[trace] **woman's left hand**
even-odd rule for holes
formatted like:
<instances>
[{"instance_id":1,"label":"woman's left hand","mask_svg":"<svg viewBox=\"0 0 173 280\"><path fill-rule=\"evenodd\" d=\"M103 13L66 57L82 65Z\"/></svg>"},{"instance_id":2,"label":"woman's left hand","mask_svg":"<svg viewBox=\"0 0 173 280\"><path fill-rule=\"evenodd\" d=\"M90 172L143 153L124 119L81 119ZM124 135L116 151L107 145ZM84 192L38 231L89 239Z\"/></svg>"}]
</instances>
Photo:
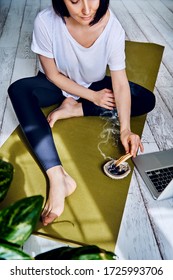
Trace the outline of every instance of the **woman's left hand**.
<instances>
[{"instance_id":1,"label":"woman's left hand","mask_svg":"<svg viewBox=\"0 0 173 280\"><path fill-rule=\"evenodd\" d=\"M127 129L126 129L122 131L120 137L122 143L125 149L126 153L130 153L133 157L136 157L136 155L139 147L141 152L145 151L144 150L144 148L140 138L137 134L135 134L129 130Z\"/></svg>"}]
</instances>

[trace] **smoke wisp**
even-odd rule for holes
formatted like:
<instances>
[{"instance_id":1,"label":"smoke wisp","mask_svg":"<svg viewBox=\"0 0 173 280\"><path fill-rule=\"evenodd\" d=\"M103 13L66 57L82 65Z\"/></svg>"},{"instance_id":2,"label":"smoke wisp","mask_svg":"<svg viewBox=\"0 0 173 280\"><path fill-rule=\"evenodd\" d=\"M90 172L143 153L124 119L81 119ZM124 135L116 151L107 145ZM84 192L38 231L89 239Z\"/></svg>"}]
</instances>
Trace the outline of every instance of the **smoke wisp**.
<instances>
[{"instance_id":1,"label":"smoke wisp","mask_svg":"<svg viewBox=\"0 0 173 280\"><path fill-rule=\"evenodd\" d=\"M99 136L101 139L99 142L97 147L100 153L103 157L105 159L110 159L111 161L112 157L111 156L106 154L103 150L104 146L105 148L108 143L111 143L112 146L117 147L119 139L120 134L119 129L120 127L118 115L116 110L111 111L105 112L103 113L105 114L100 115L100 118L106 121L101 132Z\"/></svg>"}]
</instances>

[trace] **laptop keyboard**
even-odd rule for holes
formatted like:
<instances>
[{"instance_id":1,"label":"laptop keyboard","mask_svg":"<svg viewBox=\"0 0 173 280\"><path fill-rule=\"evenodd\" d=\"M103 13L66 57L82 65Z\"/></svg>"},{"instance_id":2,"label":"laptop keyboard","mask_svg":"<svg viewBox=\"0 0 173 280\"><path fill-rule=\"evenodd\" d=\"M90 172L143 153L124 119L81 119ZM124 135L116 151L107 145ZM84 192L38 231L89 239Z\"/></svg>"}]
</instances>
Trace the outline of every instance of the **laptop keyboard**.
<instances>
[{"instance_id":1,"label":"laptop keyboard","mask_svg":"<svg viewBox=\"0 0 173 280\"><path fill-rule=\"evenodd\" d=\"M158 192L162 192L167 186L173 178L173 166L169 167L168 167L160 169L147 171L146 172L150 179L154 185Z\"/></svg>"}]
</instances>

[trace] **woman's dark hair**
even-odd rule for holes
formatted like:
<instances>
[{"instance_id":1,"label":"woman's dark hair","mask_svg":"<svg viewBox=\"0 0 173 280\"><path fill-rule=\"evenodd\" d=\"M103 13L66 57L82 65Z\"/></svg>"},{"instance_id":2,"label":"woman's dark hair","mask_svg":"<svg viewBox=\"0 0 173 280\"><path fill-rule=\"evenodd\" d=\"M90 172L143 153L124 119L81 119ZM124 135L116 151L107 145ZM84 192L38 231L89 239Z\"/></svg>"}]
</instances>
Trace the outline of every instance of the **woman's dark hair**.
<instances>
[{"instance_id":1,"label":"woman's dark hair","mask_svg":"<svg viewBox=\"0 0 173 280\"><path fill-rule=\"evenodd\" d=\"M55 12L57 14L63 18L64 20L64 17L70 17L70 15L68 11L64 2L64 0L52 0L52 5ZM90 25L94 25L95 24L106 14L109 4L109 0L100 0L100 4L95 16L92 22L90 22Z\"/></svg>"}]
</instances>

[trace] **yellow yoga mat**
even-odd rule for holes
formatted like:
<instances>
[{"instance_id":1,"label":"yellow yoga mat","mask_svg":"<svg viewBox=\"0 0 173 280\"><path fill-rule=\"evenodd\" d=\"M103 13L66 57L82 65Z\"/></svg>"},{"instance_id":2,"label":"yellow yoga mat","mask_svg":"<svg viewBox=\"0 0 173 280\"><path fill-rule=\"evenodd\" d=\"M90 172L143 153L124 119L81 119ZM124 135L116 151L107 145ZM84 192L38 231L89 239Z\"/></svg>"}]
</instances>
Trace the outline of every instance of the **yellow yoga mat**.
<instances>
[{"instance_id":1,"label":"yellow yoga mat","mask_svg":"<svg viewBox=\"0 0 173 280\"><path fill-rule=\"evenodd\" d=\"M106 161L102 154L115 158L121 156L124 151L119 141L116 147L111 140L105 145L106 137L103 132L104 129L111 126L111 123L104 119L97 117L86 117L58 121L54 127L53 134L63 165L67 171L76 181L78 186L76 190L71 196L66 199L64 212L56 221L49 226L45 227L39 222L35 233L56 238L65 242L80 244L94 244L108 250L113 251L115 246L123 213L132 172L125 178L120 180L113 180L105 175L102 168ZM0 149L0 157L6 159L12 163L15 169L14 178L7 196L0 206L1 208L23 197L40 194L46 197L46 181L45 177L30 153L19 127L18 127ZM153 91L161 60L163 51L163 47L156 44L132 42L126 42L127 72L129 80L137 83ZM146 115L132 118L132 130L141 136L142 132ZM130 159L128 161L133 171L133 165ZM104 134L105 138L101 138Z\"/></svg>"}]
</instances>

